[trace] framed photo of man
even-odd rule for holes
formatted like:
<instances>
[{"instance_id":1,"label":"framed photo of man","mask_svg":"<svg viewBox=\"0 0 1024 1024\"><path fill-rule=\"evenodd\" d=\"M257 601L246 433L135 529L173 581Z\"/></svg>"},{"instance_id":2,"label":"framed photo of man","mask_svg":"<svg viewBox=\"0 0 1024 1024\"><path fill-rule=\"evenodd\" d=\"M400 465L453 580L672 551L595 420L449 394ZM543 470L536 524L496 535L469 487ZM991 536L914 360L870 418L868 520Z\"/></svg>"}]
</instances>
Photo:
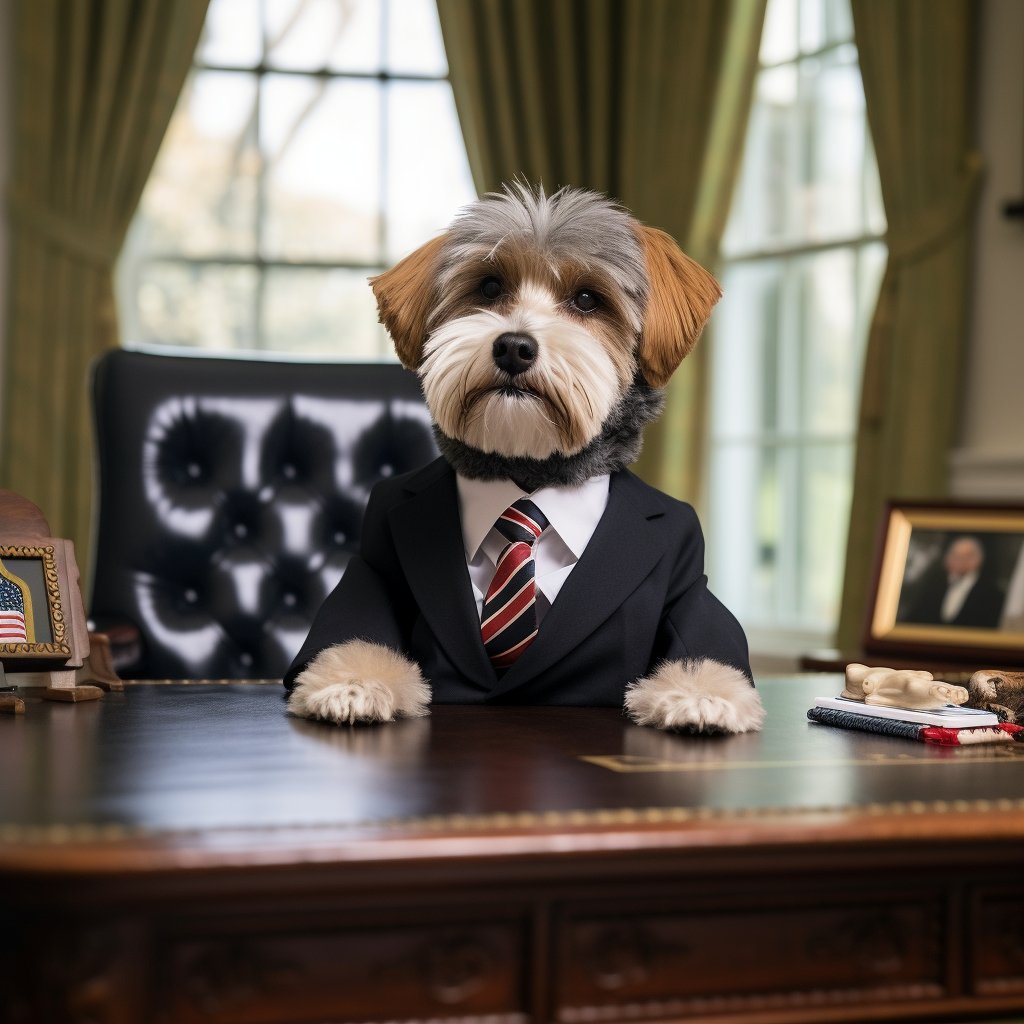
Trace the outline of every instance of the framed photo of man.
<instances>
[{"instance_id":1,"label":"framed photo of man","mask_svg":"<svg viewBox=\"0 0 1024 1024\"><path fill-rule=\"evenodd\" d=\"M874 588L866 623L864 643L865 650L1010 665L1024 664L1024 506L907 502L888 505L879 540Z\"/></svg>"}]
</instances>

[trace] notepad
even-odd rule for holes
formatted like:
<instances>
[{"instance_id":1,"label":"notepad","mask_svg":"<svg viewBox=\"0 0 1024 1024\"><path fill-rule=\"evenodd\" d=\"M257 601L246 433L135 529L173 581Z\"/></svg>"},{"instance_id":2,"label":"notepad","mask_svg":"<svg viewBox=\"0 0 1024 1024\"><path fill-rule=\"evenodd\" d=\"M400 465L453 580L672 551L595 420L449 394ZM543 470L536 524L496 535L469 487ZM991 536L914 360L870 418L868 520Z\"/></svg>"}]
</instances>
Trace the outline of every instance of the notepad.
<instances>
[{"instance_id":1,"label":"notepad","mask_svg":"<svg viewBox=\"0 0 1024 1024\"><path fill-rule=\"evenodd\" d=\"M935 745L960 747L1024 742L1024 727L1005 723L994 726L974 726L967 728L954 728L921 724L852 713L848 711L814 707L807 711L808 720L819 724L869 733L900 737Z\"/></svg>"},{"instance_id":2,"label":"notepad","mask_svg":"<svg viewBox=\"0 0 1024 1024\"><path fill-rule=\"evenodd\" d=\"M998 716L991 712L952 705L930 710L916 710L878 705L872 705L842 697L816 699L815 707L841 711L851 714L954 729L996 725L1000 723Z\"/></svg>"}]
</instances>

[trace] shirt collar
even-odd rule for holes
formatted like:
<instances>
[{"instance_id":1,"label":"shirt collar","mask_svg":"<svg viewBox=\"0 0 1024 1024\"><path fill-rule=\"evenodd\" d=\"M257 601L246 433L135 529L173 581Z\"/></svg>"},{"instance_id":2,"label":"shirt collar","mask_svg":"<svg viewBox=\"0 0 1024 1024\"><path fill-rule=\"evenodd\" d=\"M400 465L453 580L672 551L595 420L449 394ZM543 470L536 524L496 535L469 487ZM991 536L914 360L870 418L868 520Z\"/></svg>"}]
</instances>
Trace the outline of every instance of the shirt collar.
<instances>
[{"instance_id":1,"label":"shirt collar","mask_svg":"<svg viewBox=\"0 0 1024 1024\"><path fill-rule=\"evenodd\" d=\"M976 583L980 574L976 571L957 576L949 576L948 581L948 586L959 586L965 588L972 586Z\"/></svg>"},{"instance_id":2,"label":"shirt collar","mask_svg":"<svg viewBox=\"0 0 1024 1024\"><path fill-rule=\"evenodd\" d=\"M509 480L487 481L467 478L457 473L457 486L465 551L468 562L473 560L498 517L514 502L523 497L529 497L543 512L552 528L579 560L606 506L609 489L608 474L594 477L577 486L547 486L529 494Z\"/></svg>"}]
</instances>

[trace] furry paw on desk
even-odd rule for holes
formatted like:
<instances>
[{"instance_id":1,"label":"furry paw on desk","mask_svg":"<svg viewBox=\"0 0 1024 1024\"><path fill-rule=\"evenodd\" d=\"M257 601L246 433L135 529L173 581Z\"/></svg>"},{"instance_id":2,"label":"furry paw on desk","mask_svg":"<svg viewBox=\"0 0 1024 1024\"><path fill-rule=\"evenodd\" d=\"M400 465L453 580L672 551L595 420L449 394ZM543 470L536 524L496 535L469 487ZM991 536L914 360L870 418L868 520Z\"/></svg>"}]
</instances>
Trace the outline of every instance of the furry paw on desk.
<instances>
[{"instance_id":1,"label":"furry paw on desk","mask_svg":"<svg viewBox=\"0 0 1024 1024\"><path fill-rule=\"evenodd\" d=\"M342 724L361 722L387 722L399 717L420 717L429 713L430 689L415 663L383 645L354 640L322 650L297 678L288 701L288 710L299 716Z\"/></svg>"},{"instance_id":2,"label":"furry paw on desk","mask_svg":"<svg viewBox=\"0 0 1024 1024\"><path fill-rule=\"evenodd\" d=\"M637 724L666 730L709 733L739 733L759 730L764 722L765 712L759 695L742 672L730 666L706 659L693 662L672 661L661 663L650 676L638 680L627 687L625 702L626 711Z\"/></svg>"}]
</instances>

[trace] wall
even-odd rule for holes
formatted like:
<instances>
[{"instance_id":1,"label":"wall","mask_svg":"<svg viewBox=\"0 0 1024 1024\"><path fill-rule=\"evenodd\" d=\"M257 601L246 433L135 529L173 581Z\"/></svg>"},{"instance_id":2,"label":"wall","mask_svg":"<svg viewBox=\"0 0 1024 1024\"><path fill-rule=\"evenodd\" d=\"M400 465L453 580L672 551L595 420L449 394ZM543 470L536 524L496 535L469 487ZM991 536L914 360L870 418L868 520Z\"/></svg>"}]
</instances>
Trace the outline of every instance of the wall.
<instances>
[{"instance_id":1,"label":"wall","mask_svg":"<svg viewBox=\"0 0 1024 1024\"><path fill-rule=\"evenodd\" d=\"M1024 417L1022 411L1024 380L1024 219L1006 219L1001 210L1007 199L1024 199L1024 4L1019 0L985 0L982 13L979 93L977 99L977 143L986 164L985 179L977 211L963 417L958 445L951 455L952 488L958 496L1024 498Z\"/></svg>"}]
</instances>

